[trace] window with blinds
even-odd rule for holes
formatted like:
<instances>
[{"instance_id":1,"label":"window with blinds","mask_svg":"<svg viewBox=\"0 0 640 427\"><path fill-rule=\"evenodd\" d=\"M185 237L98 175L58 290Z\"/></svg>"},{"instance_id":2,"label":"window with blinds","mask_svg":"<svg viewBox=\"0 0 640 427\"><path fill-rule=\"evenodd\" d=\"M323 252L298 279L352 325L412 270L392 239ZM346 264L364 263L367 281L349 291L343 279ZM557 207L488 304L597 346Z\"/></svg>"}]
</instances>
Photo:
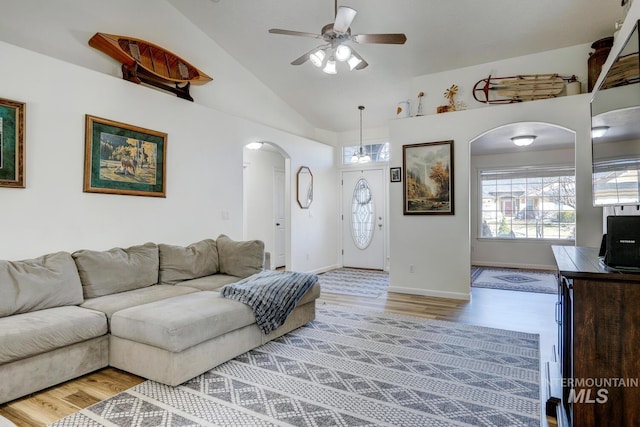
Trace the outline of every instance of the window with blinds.
<instances>
[{"instance_id":1,"label":"window with blinds","mask_svg":"<svg viewBox=\"0 0 640 427\"><path fill-rule=\"evenodd\" d=\"M480 201L480 217L479 238L522 239L540 239L571 240L575 238L575 199L575 169L571 167L523 167L511 169L487 169L479 171Z\"/></svg>"}]
</instances>

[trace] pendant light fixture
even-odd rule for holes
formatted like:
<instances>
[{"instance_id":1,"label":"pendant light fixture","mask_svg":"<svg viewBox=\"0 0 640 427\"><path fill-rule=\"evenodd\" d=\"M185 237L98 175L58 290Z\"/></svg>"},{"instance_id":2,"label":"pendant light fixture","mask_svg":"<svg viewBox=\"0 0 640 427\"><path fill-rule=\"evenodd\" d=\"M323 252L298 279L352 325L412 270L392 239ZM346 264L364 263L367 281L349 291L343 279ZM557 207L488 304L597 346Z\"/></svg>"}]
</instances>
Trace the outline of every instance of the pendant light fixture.
<instances>
[{"instance_id":1,"label":"pendant light fixture","mask_svg":"<svg viewBox=\"0 0 640 427\"><path fill-rule=\"evenodd\" d=\"M371 159L364 148L363 144L362 135L362 112L365 107L363 106L357 106L360 111L360 141L359 150L355 151L351 159L351 163L367 163L371 161Z\"/></svg>"}]
</instances>

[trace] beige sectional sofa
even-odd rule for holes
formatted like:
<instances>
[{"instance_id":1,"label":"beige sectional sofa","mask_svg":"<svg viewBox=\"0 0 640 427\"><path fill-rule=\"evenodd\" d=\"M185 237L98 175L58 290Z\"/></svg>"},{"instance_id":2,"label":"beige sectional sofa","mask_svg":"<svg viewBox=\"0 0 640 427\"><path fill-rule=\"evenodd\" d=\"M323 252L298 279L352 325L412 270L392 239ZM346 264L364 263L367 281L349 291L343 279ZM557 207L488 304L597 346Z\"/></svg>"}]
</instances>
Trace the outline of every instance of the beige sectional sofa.
<instances>
[{"instance_id":1,"label":"beige sectional sofa","mask_svg":"<svg viewBox=\"0 0 640 427\"><path fill-rule=\"evenodd\" d=\"M262 271L265 255L263 242L257 241L236 242L221 234L216 240L206 239L185 247L152 243L104 251L80 250L73 253L59 252L34 259L14 262L0 260L0 404L110 365L169 385L177 385L217 365L309 322L315 318L315 301L320 292L318 284L313 285L304 295L283 325L266 335L261 331L249 306L221 296L218 289Z\"/></svg>"}]
</instances>

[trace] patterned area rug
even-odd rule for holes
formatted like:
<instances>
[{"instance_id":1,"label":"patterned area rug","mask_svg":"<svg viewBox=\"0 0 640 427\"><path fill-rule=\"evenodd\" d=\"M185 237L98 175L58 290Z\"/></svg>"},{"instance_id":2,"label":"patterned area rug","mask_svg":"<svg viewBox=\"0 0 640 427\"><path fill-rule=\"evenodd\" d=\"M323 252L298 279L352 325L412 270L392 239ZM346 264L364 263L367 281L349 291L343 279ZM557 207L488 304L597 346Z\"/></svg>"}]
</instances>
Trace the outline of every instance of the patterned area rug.
<instances>
[{"instance_id":1,"label":"patterned area rug","mask_svg":"<svg viewBox=\"0 0 640 427\"><path fill-rule=\"evenodd\" d=\"M555 274L550 272L509 269L496 269L472 267L471 278L473 287L499 289L530 292L556 294L558 290L557 278Z\"/></svg>"},{"instance_id":2,"label":"patterned area rug","mask_svg":"<svg viewBox=\"0 0 640 427\"><path fill-rule=\"evenodd\" d=\"M349 268L339 268L319 275L319 281L323 292L337 293L357 296L376 297L387 291L389 284L389 273L384 271L368 270Z\"/></svg>"},{"instance_id":3,"label":"patterned area rug","mask_svg":"<svg viewBox=\"0 0 640 427\"><path fill-rule=\"evenodd\" d=\"M168 387L152 381L146 381L122 393L55 422L52 426L193 426L208 425L279 426L285 425L346 426L540 426L540 390L538 335L390 314L358 308L318 305L316 321L219 366L177 387Z\"/></svg>"}]
</instances>

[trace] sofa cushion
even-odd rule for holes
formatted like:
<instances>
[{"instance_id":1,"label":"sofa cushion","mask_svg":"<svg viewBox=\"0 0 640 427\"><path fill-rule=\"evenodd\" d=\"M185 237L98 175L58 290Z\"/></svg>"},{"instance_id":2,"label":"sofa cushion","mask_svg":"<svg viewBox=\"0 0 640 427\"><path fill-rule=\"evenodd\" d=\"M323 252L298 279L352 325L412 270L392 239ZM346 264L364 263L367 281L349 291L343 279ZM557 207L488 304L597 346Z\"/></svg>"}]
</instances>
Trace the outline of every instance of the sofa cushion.
<instances>
[{"instance_id":1,"label":"sofa cushion","mask_svg":"<svg viewBox=\"0 0 640 427\"><path fill-rule=\"evenodd\" d=\"M155 243L146 243L142 245L133 246L125 249L121 248L115 248L105 251L81 250L77 251L72 254L76 264L81 280L85 298L92 298L144 287L150 286L158 283L159 259L158 248Z\"/></svg>"},{"instance_id":2,"label":"sofa cushion","mask_svg":"<svg viewBox=\"0 0 640 427\"><path fill-rule=\"evenodd\" d=\"M99 297L87 299L81 306L82 307L102 312L110 319L115 312L128 308L160 300L191 293L198 292L198 289L185 286L163 285L152 286Z\"/></svg>"},{"instance_id":3,"label":"sofa cushion","mask_svg":"<svg viewBox=\"0 0 640 427\"><path fill-rule=\"evenodd\" d=\"M263 269L264 257L264 243L258 240L244 241L234 241L225 235L221 235L216 239L219 257L219 268L221 273L242 278L245 278L259 272Z\"/></svg>"},{"instance_id":4,"label":"sofa cushion","mask_svg":"<svg viewBox=\"0 0 640 427\"><path fill-rule=\"evenodd\" d=\"M242 327L255 323L255 318L250 308L245 304L222 298L218 292L203 291L180 296L134 307L116 312L111 319L111 335L164 349L173 352L179 352L188 348Z\"/></svg>"},{"instance_id":5,"label":"sofa cushion","mask_svg":"<svg viewBox=\"0 0 640 427\"><path fill-rule=\"evenodd\" d=\"M182 281L193 279L218 273L218 253L215 239L205 239L185 247L162 244L158 244L160 261L159 283L173 285Z\"/></svg>"},{"instance_id":6,"label":"sofa cushion","mask_svg":"<svg viewBox=\"0 0 640 427\"><path fill-rule=\"evenodd\" d=\"M66 252L58 252L33 259L18 261L0 261L0 317L66 305L76 305L83 302L82 288L76 267L70 254Z\"/></svg>"},{"instance_id":7,"label":"sofa cushion","mask_svg":"<svg viewBox=\"0 0 640 427\"><path fill-rule=\"evenodd\" d=\"M64 306L20 314L0 319L0 364L6 363L35 355L107 334L107 322L105 314L75 306Z\"/></svg>"},{"instance_id":8,"label":"sofa cushion","mask_svg":"<svg viewBox=\"0 0 640 427\"><path fill-rule=\"evenodd\" d=\"M179 283L175 286L185 286L199 289L205 291L214 291L218 290L225 285L237 282L243 278L220 273L218 274L202 277L196 279L188 280Z\"/></svg>"}]
</instances>

